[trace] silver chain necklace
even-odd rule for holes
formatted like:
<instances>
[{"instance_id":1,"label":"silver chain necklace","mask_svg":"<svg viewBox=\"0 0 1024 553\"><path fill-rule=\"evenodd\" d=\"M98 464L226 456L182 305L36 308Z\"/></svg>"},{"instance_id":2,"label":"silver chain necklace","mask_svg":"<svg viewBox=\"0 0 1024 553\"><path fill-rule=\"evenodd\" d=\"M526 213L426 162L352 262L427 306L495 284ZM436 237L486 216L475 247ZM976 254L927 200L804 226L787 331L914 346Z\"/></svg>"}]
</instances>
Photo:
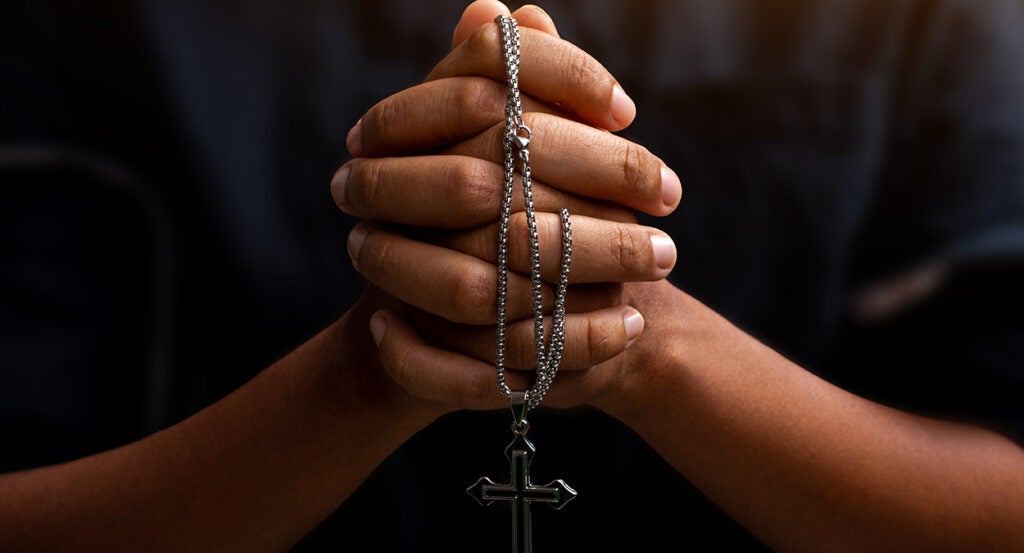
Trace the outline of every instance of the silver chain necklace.
<instances>
[{"instance_id":1,"label":"silver chain necklace","mask_svg":"<svg viewBox=\"0 0 1024 553\"><path fill-rule=\"evenodd\" d=\"M509 501L512 505L513 553L532 553L530 505L535 502L548 504L559 510L576 496L577 492L560 479L543 486L533 485L530 480L530 463L537 449L526 437L529 426L526 416L529 411L538 407L553 381L561 362L565 336L565 299L571 259L572 234L569 213L565 208L560 210L562 226L562 253L559 284L556 291L550 344L545 345L540 252L535 210L533 202L529 147L532 133L522 120L522 108L518 82L521 46L517 21L511 17L499 16L496 20L501 30L503 53L508 87L505 112L504 155L504 187L498 237L498 303L496 367L497 384L510 403L513 415L512 429L515 437L506 450L511 472L509 484L497 484L485 476L467 489L468 493L484 506L497 501ZM536 379L533 387L525 391L512 391L505 379L505 352L507 344L508 235L515 175L516 158L519 158L525 210L529 235L536 363Z\"/></svg>"},{"instance_id":2,"label":"silver chain necklace","mask_svg":"<svg viewBox=\"0 0 1024 553\"><path fill-rule=\"evenodd\" d=\"M515 159L520 160L525 213L529 232L536 358L536 380L534 386L523 393L524 409L522 415L517 417L517 423L525 417L525 412L538 407L554 379L561 361L565 335L565 301L572 250L572 235L569 214L565 208L560 210L563 233L560 279L556 292L550 345L545 346L540 251L533 197L529 149L531 132L522 120L522 109L518 83L520 43L518 25L513 18L503 17L498 20L502 31L502 40L508 87L505 115L504 154L504 188L498 240L498 271L499 275L496 366L497 382L502 392L514 404L518 398L506 383L504 360L506 345L508 262L508 237L515 173Z\"/></svg>"}]
</instances>

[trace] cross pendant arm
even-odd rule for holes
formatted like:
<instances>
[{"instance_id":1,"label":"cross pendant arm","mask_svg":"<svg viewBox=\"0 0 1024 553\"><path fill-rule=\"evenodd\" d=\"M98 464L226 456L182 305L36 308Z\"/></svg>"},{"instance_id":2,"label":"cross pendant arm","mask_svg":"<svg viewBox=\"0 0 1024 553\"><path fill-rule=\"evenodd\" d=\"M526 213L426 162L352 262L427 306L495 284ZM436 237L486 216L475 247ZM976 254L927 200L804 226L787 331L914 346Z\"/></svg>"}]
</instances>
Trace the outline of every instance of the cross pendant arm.
<instances>
[{"instance_id":1,"label":"cross pendant arm","mask_svg":"<svg viewBox=\"0 0 1024 553\"><path fill-rule=\"evenodd\" d=\"M555 480L545 486L533 485L530 480L530 463L536 451L532 443L525 437L524 433L516 433L516 437L505 451L510 464L510 480L508 484L496 483L488 477L481 477L465 491L481 505L487 506L496 501L505 501L510 502L512 509L513 543L513 553L532 553L532 521L530 507L531 503L545 503L556 509L560 509L576 497L577 492L561 479Z\"/></svg>"}]
</instances>

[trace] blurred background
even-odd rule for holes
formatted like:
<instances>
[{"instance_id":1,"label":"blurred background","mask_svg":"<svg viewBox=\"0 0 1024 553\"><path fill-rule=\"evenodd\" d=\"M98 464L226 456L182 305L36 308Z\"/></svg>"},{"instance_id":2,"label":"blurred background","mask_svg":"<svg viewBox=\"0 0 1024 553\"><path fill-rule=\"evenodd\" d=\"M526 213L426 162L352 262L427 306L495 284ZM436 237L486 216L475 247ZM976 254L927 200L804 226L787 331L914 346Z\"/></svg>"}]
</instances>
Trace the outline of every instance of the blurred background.
<instances>
[{"instance_id":1,"label":"blurred background","mask_svg":"<svg viewBox=\"0 0 1024 553\"><path fill-rule=\"evenodd\" d=\"M341 315L362 290L343 247L353 221L336 210L327 187L333 171L347 160L346 132L376 101L419 82L445 54L465 0L119 1L2 0L0 43L0 471L15 470L73 459L132 441L176 422L222 397ZM644 221L670 232L681 253L672 281L789 357L858 394L921 413L978 421L1020 440L1024 428L1024 292L1024 14L1021 0L558 0L542 3L566 37L609 67L638 105L637 122L622 134L646 146L677 171L684 184L683 206L668 219ZM615 420L581 409L536 414L536 440L547 456L537 470L563 466L585 494L553 524L537 523L538 543L594 551L631 550L704 535L725 547L760 548ZM504 516L480 511L461 491L484 469L502 474L506 414L460 414L445 418L398 451L360 492L297 549L366 544L377 551L470 551L505 530Z\"/></svg>"}]
</instances>

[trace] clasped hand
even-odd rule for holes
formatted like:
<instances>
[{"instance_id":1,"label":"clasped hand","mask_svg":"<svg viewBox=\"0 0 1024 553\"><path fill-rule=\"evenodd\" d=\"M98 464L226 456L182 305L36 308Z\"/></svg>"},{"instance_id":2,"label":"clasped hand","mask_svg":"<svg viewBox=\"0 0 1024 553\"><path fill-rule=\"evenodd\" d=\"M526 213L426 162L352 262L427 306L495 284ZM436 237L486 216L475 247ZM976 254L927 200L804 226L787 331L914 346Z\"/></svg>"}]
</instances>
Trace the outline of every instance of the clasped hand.
<instances>
[{"instance_id":1,"label":"clasped hand","mask_svg":"<svg viewBox=\"0 0 1024 553\"><path fill-rule=\"evenodd\" d=\"M494 382L495 332L497 297L497 226L502 193L505 86L499 30L491 20L505 8L496 2L476 2L467 9L455 32L452 51L431 72L424 83L391 96L371 108L350 132L347 145L354 159L337 170L330 187L339 209L366 220L349 235L348 248L355 268L377 289L399 301L399 309L381 309L370 322L384 368L410 394L454 408L489 409L506 405ZM663 231L637 224L634 209L658 216L669 215L679 203L682 187L676 174L644 147L610 133L628 126L635 114L635 106L608 71L589 55L558 37L552 21L538 8L524 7L514 14L521 26L522 55L520 81L526 123L532 130L531 155L543 278L545 306L550 314L560 255L561 224L555 212L564 207L572 214L574 237L563 370L545 403L562 406L591 402L606 388L600 365L618 356L643 333L644 318L624 293L624 283L660 281L668 275L677 260L674 243ZM526 221L517 189L510 221L507 367L509 384L515 389L529 388L535 361Z\"/></svg>"}]
</instances>

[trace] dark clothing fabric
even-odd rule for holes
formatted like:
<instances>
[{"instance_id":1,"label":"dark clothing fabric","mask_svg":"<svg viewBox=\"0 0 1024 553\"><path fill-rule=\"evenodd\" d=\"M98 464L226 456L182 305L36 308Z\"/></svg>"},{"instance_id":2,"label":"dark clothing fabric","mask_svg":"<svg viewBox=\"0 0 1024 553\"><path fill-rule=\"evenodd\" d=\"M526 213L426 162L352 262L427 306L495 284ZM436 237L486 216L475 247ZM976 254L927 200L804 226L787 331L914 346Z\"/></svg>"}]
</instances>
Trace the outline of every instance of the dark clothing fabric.
<instances>
[{"instance_id":1,"label":"dark clothing fabric","mask_svg":"<svg viewBox=\"0 0 1024 553\"><path fill-rule=\"evenodd\" d=\"M182 418L224 395L345 311L361 290L343 247L350 220L336 211L327 191L330 174L345 158L345 133L373 102L419 81L444 53L463 1L414 2L105 0L86 4L54 0L6 2L0 26L0 215L0 471L56 462L112 447ZM1019 284L1024 265L1024 8L1018 0L564 1L545 4L563 34L606 64L638 104L639 119L623 134L648 147L678 171L685 185L684 204L671 218L647 221L671 233L681 253L673 282L803 366L859 394L911 411L984 423L1020 441L1024 431L1024 295ZM678 543L714 543L716 549L761 547L620 423L583 408L532 414L536 480L563 477L581 492L576 502L557 514L535 509L535 542L543 549L606 551L660 550ZM462 491L480 475L506 475L507 413L460 413L446 417L411 440L298 549L344 548L379 551L473 551L506 547L508 515L503 506L482 510ZM887 320L867 324L851 316L850 299L861 288L937 261L957 269L938 295Z\"/></svg>"}]
</instances>

